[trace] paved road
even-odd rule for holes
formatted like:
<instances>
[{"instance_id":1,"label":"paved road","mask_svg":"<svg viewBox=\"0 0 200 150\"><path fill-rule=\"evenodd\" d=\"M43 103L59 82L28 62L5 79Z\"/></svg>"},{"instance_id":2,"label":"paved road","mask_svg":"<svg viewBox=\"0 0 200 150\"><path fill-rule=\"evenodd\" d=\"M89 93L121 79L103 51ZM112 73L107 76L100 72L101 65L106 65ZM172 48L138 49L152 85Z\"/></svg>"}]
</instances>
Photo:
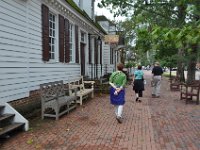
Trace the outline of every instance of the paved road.
<instances>
[{"instance_id":1,"label":"paved road","mask_svg":"<svg viewBox=\"0 0 200 150\"><path fill-rule=\"evenodd\" d=\"M35 120L33 126L30 131L18 134L4 142L0 146L0 150L34 150L38 149L45 150L200 150L200 106L193 103L186 105L184 101L179 100L179 92L171 92L169 89L169 83L167 79L163 79L161 91L162 91L161 98L151 98L150 76L150 72L145 72L145 77L147 80L147 84L145 88L144 96L141 103L136 103L134 100L134 94L131 86L128 86L126 90L126 103L124 109L124 119L122 124L118 124L115 118L113 106L109 104L109 95L96 96L93 100L84 101L84 105L71 112L70 114L64 116L59 120L57 121L49 119L42 120Z\"/></svg>"}]
</instances>

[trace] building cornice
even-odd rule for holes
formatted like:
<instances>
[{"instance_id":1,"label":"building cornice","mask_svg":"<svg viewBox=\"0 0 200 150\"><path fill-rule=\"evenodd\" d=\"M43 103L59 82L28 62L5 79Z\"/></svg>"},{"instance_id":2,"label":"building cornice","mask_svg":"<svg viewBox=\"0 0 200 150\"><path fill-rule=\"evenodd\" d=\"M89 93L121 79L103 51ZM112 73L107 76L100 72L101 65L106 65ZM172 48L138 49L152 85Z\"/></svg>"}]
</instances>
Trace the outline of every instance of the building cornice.
<instances>
[{"instance_id":1,"label":"building cornice","mask_svg":"<svg viewBox=\"0 0 200 150\"><path fill-rule=\"evenodd\" d=\"M73 7L68 4L68 3L63 0L64 1L60 0L44 0L44 3L52 7L56 10L62 15L72 21L80 27L89 32L93 34L100 34L101 36L105 35L99 31L101 29L98 29L95 25L91 23L91 21L86 18L82 15L80 15L80 13L75 10L73 10Z\"/></svg>"}]
</instances>

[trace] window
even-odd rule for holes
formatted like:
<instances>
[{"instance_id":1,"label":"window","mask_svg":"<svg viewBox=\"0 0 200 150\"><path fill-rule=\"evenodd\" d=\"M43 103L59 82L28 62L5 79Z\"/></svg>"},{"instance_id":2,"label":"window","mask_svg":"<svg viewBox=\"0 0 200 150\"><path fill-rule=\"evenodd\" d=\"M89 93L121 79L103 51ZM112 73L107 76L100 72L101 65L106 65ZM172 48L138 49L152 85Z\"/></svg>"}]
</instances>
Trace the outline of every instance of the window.
<instances>
[{"instance_id":1,"label":"window","mask_svg":"<svg viewBox=\"0 0 200 150\"><path fill-rule=\"evenodd\" d=\"M69 28L69 38L70 52L70 62L74 62L75 50L75 44L74 46L75 42L74 29L74 25L70 23Z\"/></svg>"},{"instance_id":2,"label":"window","mask_svg":"<svg viewBox=\"0 0 200 150\"><path fill-rule=\"evenodd\" d=\"M85 35L82 31L81 34L81 42L85 43Z\"/></svg>"},{"instance_id":3,"label":"window","mask_svg":"<svg viewBox=\"0 0 200 150\"><path fill-rule=\"evenodd\" d=\"M49 13L49 58L51 59L55 59L57 55L56 54L56 17L53 13Z\"/></svg>"}]
</instances>

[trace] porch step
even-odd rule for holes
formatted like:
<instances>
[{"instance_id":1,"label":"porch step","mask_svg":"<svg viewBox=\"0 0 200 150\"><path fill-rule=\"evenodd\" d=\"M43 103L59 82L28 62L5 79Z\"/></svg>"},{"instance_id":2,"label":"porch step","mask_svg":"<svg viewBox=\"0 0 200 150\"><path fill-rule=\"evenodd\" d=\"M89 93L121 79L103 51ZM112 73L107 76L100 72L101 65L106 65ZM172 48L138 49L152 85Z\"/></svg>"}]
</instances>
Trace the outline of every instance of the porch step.
<instances>
[{"instance_id":1,"label":"porch step","mask_svg":"<svg viewBox=\"0 0 200 150\"><path fill-rule=\"evenodd\" d=\"M4 114L0 116L0 122L1 122L5 120L9 119L15 116L14 114Z\"/></svg>"},{"instance_id":2,"label":"porch step","mask_svg":"<svg viewBox=\"0 0 200 150\"><path fill-rule=\"evenodd\" d=\"M8 125L4 127L0 128L0 137L2 137L2 136L10 134L12 131L16 131L16 130L21 128L22 129L25 124L26 123L14 123L9 125Z\"/></svg>"},{"instance_id":3,"label":"porch step","mask_svg":"<svg viewBox=\"0 0 200 150\"><path fill-rule=\"evenodd\" d=\"M4 105L6 106L2 105L0 105L0 139L5 139L13 135L19 131L23 131L24 126L25 128L25 123L23 123L15 122L15 118L16 114L12 112L5 112L5 108L8 106Z\"/></svg>"}]
</instances>

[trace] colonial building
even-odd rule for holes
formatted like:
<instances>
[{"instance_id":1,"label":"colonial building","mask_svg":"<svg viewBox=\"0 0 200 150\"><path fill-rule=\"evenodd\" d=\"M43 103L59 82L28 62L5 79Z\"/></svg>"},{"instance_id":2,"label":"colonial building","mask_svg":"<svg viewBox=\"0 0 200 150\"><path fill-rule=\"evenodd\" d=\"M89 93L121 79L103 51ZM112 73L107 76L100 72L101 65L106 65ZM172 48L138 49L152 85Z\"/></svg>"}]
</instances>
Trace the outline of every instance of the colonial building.
<instances>
[{"instance_id":1,"label":"colonial building","mask_svg":"<svg viewBox=\"0 0 200 150\"><path fill-rule=\"evenodd\" d=\"M106 33L98 24L94 22L94 0L87 0L87 5L80 0L74 2L71 0L17 0L13 1L9 0L0 0L0 7L0 67L0 105L5 105L10 108L5 110L12 110L12 112L18 114L17 121L26 123L25 130L28 130L28 121L15 111L11 106L23 112L26 113L25 108L33 112L38 107L40 107L40 99L38 90L40 84L58 80L62 80L66 83L72 81L81 75L90 77L94 76L98 78L102 73L99 69L102 63L102 46L103 42L101 41Z\"/></svg>"}]
</instances>

